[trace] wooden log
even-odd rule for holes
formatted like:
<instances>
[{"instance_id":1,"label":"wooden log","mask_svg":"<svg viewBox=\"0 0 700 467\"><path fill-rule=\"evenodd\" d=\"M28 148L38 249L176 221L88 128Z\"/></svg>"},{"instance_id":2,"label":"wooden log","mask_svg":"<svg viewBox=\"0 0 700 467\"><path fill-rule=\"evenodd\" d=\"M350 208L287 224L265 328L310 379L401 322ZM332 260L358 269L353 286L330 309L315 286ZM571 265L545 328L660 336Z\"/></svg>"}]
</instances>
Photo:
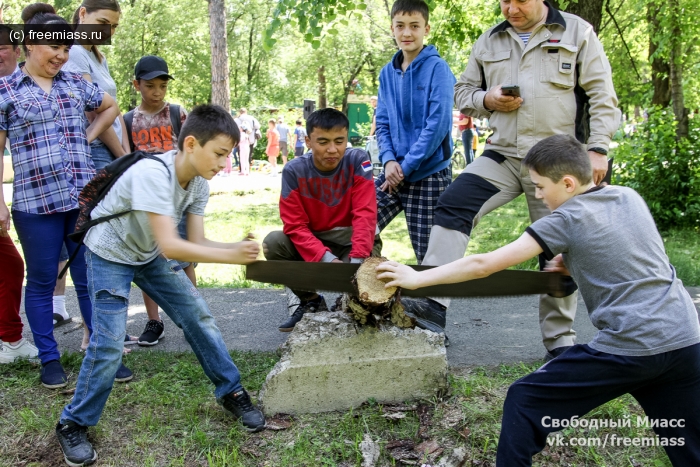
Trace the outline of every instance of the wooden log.
<instances>
[{"instance_id":1,"label":"wooden log","mask_svg":"<svg viewBox=\"0 0 700 467\"><path fill-rule=\"evenodd\" d=\"M376 278L376 266L388 259L381 257L373 257L365 260L356 273L354 281L358 291L357 295L346 294L338 298L335 308L336 311L344 311L350 314L354 320L363 325L368 324L377 326L383 321L388 321L401 328L414 328L416 323L415 319L405 314L404 307L401 303L400 294L400 289L393 287L387 289L384 282Z\"/></svg>"},{"instance_id":2,"label":"wooden log","mask_svg":"<svg viewBox=\"0 0 700 467\"><path fill-rule=\"evenodd\" d=\"M378 306L386 304L393 298L397 291L397 287L385 288L386 283L376 278L377 274L375 268L380 264L389 260L383 257L370 257L364 261L357 271L355 278L358 291L358 298L363 304L371 306Z\"/></svg>"}]
</instances>

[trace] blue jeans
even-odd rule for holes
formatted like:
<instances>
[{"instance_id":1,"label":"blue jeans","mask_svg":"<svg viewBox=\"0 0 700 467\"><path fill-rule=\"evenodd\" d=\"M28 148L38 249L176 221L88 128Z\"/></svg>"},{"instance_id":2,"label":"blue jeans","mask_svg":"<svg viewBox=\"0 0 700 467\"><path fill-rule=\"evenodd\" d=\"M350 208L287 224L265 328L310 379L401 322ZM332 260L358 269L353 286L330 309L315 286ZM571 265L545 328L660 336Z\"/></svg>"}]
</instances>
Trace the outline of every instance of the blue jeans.
<instances>
[{"instance_id":1,"label":"blue jeans","mask_svg":"<svg viewBox=\"0 0 700 467\"><path fill-rule=\"evenodd\" d=\"M91 156L96 170L100 170L110 163L115 160L114 156L111 152L104 144L100 143L101 144L91 144L90 146Z\"/></svg>"},{"instance_id":2,"label":"blue jeans","mask_svg":"<svg viewBox=\"0 0 700 467\"><path fill-rule=\"evenodd\" d=\"M239 153L239 149L237 145L236 147L234 147L232 152L234 159L235 165L239 166L239 172L240 170Z\"/></svg>"},{"instance_id":3,"label":"blue jeans","mask_svg":"<svg viewBox=\"0 0 700 467\"><path fill-rule=\"evenodd\" d=\"M467 165L474 161L473 144L474 132L470 129L466 129L462 131L462 141L464 149L464 153Z\"/></svg>"},{"instance_id":4,"label":"blue jeans","mask_svg":"<svg viewBox=\"0 0 700 467\"><path fill-rule=\"evenodd\" d=\"M27 276L27 284L25 292L25 310L35 343L39 351L39 358L43 364L61 358L53 332L53 292L57 281L59 257L64 243L69 254L73 254L78 245L66 237L74 230L79 211L75 209L67 212L43 215L12 211L14 223L25 257ZM80 251L70 267L70 272L78 297L81 314L91 331L92 315L92 307L87 287L86 267L83 255L85 247L80 247Z\"/></svg>"},{"instance_id":5,"label":"blue jeans","mask_svg":"<svg viewBox=\"0 0 700 467\"><path fill-rule=\"evenodd\" d=\"M516 381L509 389L504 404L501 433L499 438L496 462L497 467L532 466L532 456L544 449L548 434L561 429L553 426L552 420L570 420L574 417L581 417L603 404L629 392L639 403L650 420L684 419L683 427L655 427L654 432L661 438L684 438L685 446L668 445L665 449L673 466L700 466L700 403L697 390L700 385L700 343L684 348L651 356L635 357L614 355L596 351L587 345L576 345L538 370Z\"/></svg>"},{"instance_id":6,"label":"blue jeans","mask_svg":"<svg viewBox=\"0 0 700 467\"><path fill-rule=\"evenodd\" d=\"M132 281L152 298L184 333L186 339L192 348L205 373L215 386L215 396L219 398L242 388L239 372L228 352L222 336L206 303L176 260L167 260L160 255L145 265L126 265L105 260L86 248L85 256L87 265L89 292L94 304L93 325L94 330L78 378L73 399L64 409L61 416L62 424L69 420L84 426L93 426L97 424L112 388L115 376L121 362L125 336L129 295Z\"/></svg>"}]
</instances>

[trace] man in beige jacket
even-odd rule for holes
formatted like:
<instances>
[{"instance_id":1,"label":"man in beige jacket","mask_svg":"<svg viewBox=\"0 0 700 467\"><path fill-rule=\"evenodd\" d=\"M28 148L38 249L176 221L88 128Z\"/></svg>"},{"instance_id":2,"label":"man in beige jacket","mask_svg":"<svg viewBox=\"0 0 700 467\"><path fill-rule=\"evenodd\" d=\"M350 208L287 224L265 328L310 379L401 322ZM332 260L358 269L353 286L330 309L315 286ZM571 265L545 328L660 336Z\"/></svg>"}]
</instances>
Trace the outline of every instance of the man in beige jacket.
<instances>
[{"instance_id":1,"label":"man in beige jacket","mask_svg":"<svg viewBox=\"0 0 700 467\"><path fill-rule=\"evenodd\" d=\"M531 147L540 140L555 134L571 134L586 146L593 167L595 184L600 183L607 171L607 149L620 120L609 62L591 25L578 17L555 9L544 0L501 0L500 5L505 21L485 32L474 45L466 70L455 85L455 104L463 114L478 118L488 118L492 133L481 156L462 173L439 198L424 265L443 265L464 256L472 230L482 216L525 193L532 222L550 214L548 208L535 197L535 188L521 162ZM560 300L544 294L540 299L540 324L548 360L554 358L575 343L575 333L572 329L576 308L576 292ZM426 319L443 322L449 299L410 300L409 311Z\"/></svg>"}]
</instances>

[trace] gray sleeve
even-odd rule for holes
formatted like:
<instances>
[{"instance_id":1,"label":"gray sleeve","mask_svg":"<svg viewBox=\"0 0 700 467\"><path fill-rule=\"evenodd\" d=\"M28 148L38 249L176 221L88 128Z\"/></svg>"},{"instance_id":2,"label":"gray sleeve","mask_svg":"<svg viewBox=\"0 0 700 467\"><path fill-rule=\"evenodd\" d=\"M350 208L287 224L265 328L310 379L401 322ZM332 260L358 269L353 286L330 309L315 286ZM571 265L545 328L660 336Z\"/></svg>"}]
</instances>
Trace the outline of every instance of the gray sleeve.
<instances>
[{"instance_id":1,"label":"gray sleeve","mask_svg":"<svg viewBox=\"0 0 700 467\"><path fill-rule=\"evenodd\" d=\"M167 169L158 162L143 162L144 167L139 167L135 172L132 178L132 185L131 189L132 197L132 209L136 211L143 211L173 217L175 213L173 202L172 184L168 175Z\"/></svg>"},{"instance_id":2,"label":"gray sleeve","mask_svg":"<svg viewBox=\"0 0 700 467\"><path fill-rule=\"evenodd\" d=\"M570 239L569 224L562 213L556 211L551 214L538 220L525 230L535 239L542 249L547 260L550 260L559 254L568 252Z\"/></svg>"},{"instance_id":3,"label":"gray sleeve","mask_svg":"<svg viewBox=\"0 0 700 467\"><path fill-rule=\"evenodd\" d=\"M196 215L200 216L204 216L206 207L209 197L209 185L204 179L200 178L196 187L196 190L194 194L193 203L186 208L186 212Z\"/></svg>"},{"instance_id":4,"label":"gray sleeve","mask_svg":"<svg viewBox=\"0 0 700 467\"><path fill-rule=\"evenodd\" d=\"M79 47L82 48L81 44L71 47L68 61L63 65L62 70L67 72L76 73L82 75L86 74L92 76L91 66L86 52L81 51L75 47Z\"/></svg>"}]
</instances>

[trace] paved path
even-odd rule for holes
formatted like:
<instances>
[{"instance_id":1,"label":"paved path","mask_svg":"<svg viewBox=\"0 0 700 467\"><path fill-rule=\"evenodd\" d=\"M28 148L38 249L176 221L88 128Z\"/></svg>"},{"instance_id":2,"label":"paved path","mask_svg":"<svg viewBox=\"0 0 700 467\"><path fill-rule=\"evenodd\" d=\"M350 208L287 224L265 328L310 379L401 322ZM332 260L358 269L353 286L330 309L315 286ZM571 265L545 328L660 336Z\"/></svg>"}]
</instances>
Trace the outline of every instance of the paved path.
<instances>
[{"instance_id":1,"label":"paved path","mask_svg":"<svg viewBox=\"0 0 700 467\"><path fill-rule=\"evenodd\" d=\"M534 295L504 298L479 298L454 300L449 312L447 331L452 345L447 350L449 364L453 367L465 367L483 365L492 366L504 363L531 362L542 358L544 353L537 317L538 300ZM288 335L277 331L277 325L287 317L287 298L282 289L200 289L217 321L229 349L256 351L275 351ZM78 351L82 333L78 320L77 303L74 291L70 288L67 292L67 306L75 321L58 328L56 334L60 350ZM131 335L140 335L147 321L140 290L132 290L127 329ZM166 337L153 350L177 351L190 350L182 332L164 315ZM579 299L577 317L575 323L579 343L587 343L596 332L588 318L584 303ZM688 288L700 313L700 287ZM25 320L24 336L31 339L31 334ZM148 351L150 349L132 346L137 351Z\"/></svg>"},{"instance_id":2,"label":"paved path","mask_svg":"<svg viewBox=\"0 0 700 467\"><path fill-rule=\"evenodd\" d=\"M480 298L455 300L449 310L447 331L451 344L447 351L449 364L454 367L460 367L506 363L531 362L542 358L544 354L538 322L538 300L534 295L504 298ZM277 326L287 318L286 296L282 290L236 289L200 289L209 304L230 350L273 351L285 340L287 335L278 331ZM280 178L252 173L250 177L241 177L233 174L229 177L216 176L210 183L211 192L242 190L279 189ZM147 320L140 291L132 291L127 329L130 334L139 336ZM171 351L189 350L189 346L180 330L175 327L163 313L166 329L166 338L152 349ZM82 332L79 325L67 324L57 329L56 334L60 349L78 351ZM587 343L596 331L588 319L584 302L579 298L578 311L575 323L579 343ZM67 294L67 306L75 320L79 324L79 314L74 291L70 289ZM688 288L700 311L700 287ZM11 184L4 184L5 200L11 200ZM31 337L25 317L25 337ZM131 346L141 352L149 349Z\"/></svg>"}]
</instances>

